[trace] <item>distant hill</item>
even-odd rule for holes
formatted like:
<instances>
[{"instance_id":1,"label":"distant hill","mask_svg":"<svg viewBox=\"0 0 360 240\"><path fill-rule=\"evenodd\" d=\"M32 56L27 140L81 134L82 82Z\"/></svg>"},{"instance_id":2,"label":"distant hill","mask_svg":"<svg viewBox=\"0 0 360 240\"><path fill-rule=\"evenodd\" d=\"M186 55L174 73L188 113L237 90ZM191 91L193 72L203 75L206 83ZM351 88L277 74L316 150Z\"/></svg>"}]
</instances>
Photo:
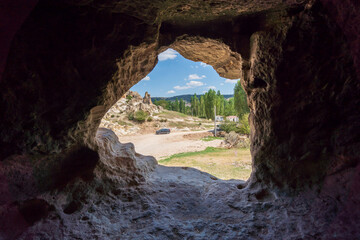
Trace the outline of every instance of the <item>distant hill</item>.
<instances>
[{"instance_id":1,"label":"distant hill","mask_svg":"<svg viewBox=\"0 0 360 240\"><path fill-rule=\"evenodd\" d=\"M191 97L194 95L192 94L188 94L184 95L180 95L171 97L153 97L150 99L154 102L156 100L160 100L164 99L162 100L175 101L177 97L179 100L182 99L187 102L191 102ZM227 94L223 95L225 99L228 99L233 97L233 94ZM199 99L203 94L199 95L197 95Z\"/></svg>"}]
</instances>

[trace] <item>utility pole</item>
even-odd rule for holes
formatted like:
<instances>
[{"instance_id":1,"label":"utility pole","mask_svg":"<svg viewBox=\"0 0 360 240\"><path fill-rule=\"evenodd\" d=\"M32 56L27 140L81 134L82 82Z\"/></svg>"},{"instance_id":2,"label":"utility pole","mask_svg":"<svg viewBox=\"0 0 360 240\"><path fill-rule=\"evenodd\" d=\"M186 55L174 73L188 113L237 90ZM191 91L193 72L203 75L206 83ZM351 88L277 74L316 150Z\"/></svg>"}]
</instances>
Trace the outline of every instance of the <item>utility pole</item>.
<instances>
[{"instance_id":1,"label":"utility pole","mask_svg":"<svg viewBox=\"0 0 360 240\"><path fill-rule=\"evenodd\" d=\"M214 135L216 138L217 134L216 119L216 104L214 107Z\"/></svg>"}]
</instances>

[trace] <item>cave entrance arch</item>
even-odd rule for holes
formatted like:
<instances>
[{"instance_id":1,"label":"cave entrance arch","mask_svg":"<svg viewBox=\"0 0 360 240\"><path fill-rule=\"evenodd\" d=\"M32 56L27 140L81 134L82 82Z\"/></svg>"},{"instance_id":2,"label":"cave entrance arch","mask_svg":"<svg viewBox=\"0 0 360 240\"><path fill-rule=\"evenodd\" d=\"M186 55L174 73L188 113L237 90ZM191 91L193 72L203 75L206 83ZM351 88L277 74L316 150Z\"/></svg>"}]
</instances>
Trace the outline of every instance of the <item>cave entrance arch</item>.
<instances>
[{"instance_id":1,"label":"cave entrance arch","mask_svg":"<svg viewBox=\"0 0 360 240\"><path fill-rule=\"evenodd\" d=\"M256 4L249 1L243 3L223 2L219 4L211 2L199 2L187 4L162 5L161 1L148 5L139 3L147 12L138 11L128 2L91 2L62 1L58 3L51 1L39 1L22 26L18 24L10 37L17 31L7 58L7 63L0 85L3 96L0 110L2 116L6 116L1 122L1 142L0 157L5 160L11 155L24 153L43 157L49 155L50 161L56 161L71 150L81 146L96 150L95 136L100 120L108 109L133 85L148 74L156 63L156 56L165 48L171 47L191 60L200 60L211 65L224 77L234 71L240 71L240 78L250 101L250 123L254 126L251 133L254 170L258 173L255 180L264 179L263 183L288 188L303 185L302 176L306 176L310 184L324 178L334 166L343 161L333 157L337 148L340 155L349 155L345 141L335 142L326 136L340 132L351 132L342 122L341 116L347 114L338 105L342 103L350 105L356 102L346 100L347 91L336 100L337 93L341 91L345 82L351 82L351 88L358 89L355 83L354 62L359 61L349 49L351 43L344 38L345 30L335 24L335 17L326 10L329 6L321 1L275 1ZM229 61L221 64L218 59L206 59L191 51L186 45L193 41L211 57L211 41L218 41L213 49L223 49L230 45ZM325 119L332 119L320 129L310 127ZM306 138L304 133L311 133L312 138ZM296 147L301 141L303 148ZM305 100L299 104L298 98ZM201 10L199 15L194 9ZM335 114L329 107L336 109ZM318 119L311 122L315 115ZM311 88L311 91L301 90Z\"/></svg>"},{"instance_id":2,"label":"cave entrance arch","mask_svg":"<svg viewBox=\"0 0 360 240\"><path fill-rule=\"evenodd\" d=\"M109 128L117 134L121 143L134 142L136 152L141 154L154 156L161 165L183 167L193 167L211 174L222 179L235 179L248 180L251 170L251 160L249 140L246 134L231 137L232 141L225 144L224 139L212 139L214 132L214 121L206 118L204 96L201 100L204 106L202 116L190 111L190 97L179 98L182 110L175 110L174 105L167 101L167 106L160 107L157 102L152 103L150 96L166 97L170 95L197 95L197 104L200 105L200 96L209 90L213 92L220 90L222 94L227 94L226 98L218 96L217 113L223 120L217 120L217 128L222 124L232 125L226 116L237 115L234 105L234 88L239 79L241 72L241 58L239 54L233 52L224 44L211 39L188 37L182 37L172 44L182 51L186 56L200 62L195 62L184 58L181 54L170 48L162 48L158 57L159 61L152 72L130 89L136 92L128 92L108 110L101 122L100 127ZM155 131L164 128L171 129L171 135L154 136ZM248 117L246 113L240 121L236 119L238 127L242 124L248 126ZM187 157L187 152L193 152L191 157ZM236 148L228 149L235 142ZM203 59L215 67L202 62ZM224 137L225 133L223 129L220 136ZM219 77L219 72L223 75L228 78ZM232 100L227 99L229 94L232 95ZM230 113L225 113L225 106L228 111Z\"/></svg>"}]
</instances>

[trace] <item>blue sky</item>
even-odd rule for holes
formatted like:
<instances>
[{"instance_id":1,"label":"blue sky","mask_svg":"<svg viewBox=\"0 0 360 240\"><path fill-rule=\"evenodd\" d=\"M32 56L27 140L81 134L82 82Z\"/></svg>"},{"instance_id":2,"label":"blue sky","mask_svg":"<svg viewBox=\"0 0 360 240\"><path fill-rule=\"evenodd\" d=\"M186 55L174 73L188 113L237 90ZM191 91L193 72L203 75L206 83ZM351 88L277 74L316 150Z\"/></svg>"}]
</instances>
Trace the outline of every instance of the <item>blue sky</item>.
<instances>
[{"instance_id":1,"label":"blue sky","mask_svg":"<svg viewBox=\"0 0 360 240\"><path fill-rule=\"evenodd\" d=\"M186 94L202 94L211 88L215 90L220 90L222 94L233 94L234 87L237 80L232 80L220 77L217 73L211 66L201 62L194 62L186 59L173 49L169 49L158 55L158 62L154 69L143 79L131 88L130 90L138 92L142 97L147 90L152 97L168 97Z\"/></svg>"}]
</instances>

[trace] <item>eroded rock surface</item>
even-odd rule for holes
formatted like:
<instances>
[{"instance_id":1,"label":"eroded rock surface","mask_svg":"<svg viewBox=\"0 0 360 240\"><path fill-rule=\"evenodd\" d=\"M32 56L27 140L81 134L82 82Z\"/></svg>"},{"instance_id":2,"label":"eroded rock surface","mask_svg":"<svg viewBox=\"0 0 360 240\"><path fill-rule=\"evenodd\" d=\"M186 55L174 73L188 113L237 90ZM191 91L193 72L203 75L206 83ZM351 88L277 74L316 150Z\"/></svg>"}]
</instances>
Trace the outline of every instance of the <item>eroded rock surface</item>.
<instances>
[{"instance_id":1,"label":"eroded rock surface","mask_svg":"<svg viewBox=\"0 0 360 240\"><path fill-rule=\"evenodd\" d=\"M109 175L118 179L119 182L127 178L131 177L132 178L137 176L134 176L138 173L140 178L146 176L146 174L153 170L157 164L157 162L154 157L148 156L143 156L135 152L133 143L120 144L118 138L114 132L108 129L103 128L99 128L97 132L96 139L97 145L99 149L98 152L100 156L100 160L97 166L94 171L95 174L100 174L96 177L102 178L101 174ZM122 173L120 172L124 172L124 177ZM138 180L134 181L138 183ZM96 169L100 168L101 170ZM108 173L106 172L111 171Z\"/></svg>"},{"instance_id":2,"label":"eroded rock surface","mask_svg":"<svg viewBox=\"0 0 360 240\"><path fill-rule=\"evenodd\" d=\"M229 132L231 133L226 133L225 136L224 143L223 145L228 148L236 147L239 148L249 148L250 146L250 141L248 137L248 136L241 135L233 131Z\"/></svg>"},{"instance_id":3,"label":"eroded rock surface","mask_svg":"<svg viewBox=\"0 0 360 240\"><path fill-rule=\"evenodd\" d=\"M350 232L358 227L359 222L340 222L342 209L338 209L339 199L334 198L325 191L319 194L307 191L293 197L280 196L269 189L259 185L250 188L243 181L237 180L224 181L215 178L210 175L191 168L171 168L158 165L153 173L148 174L145 181L131 187L127 187L116 182L108 184L78 182L64 190L42 195L41 198L54 205L54 210L49 213L50 217L42 220L27 229L17 239L26 239L30 236L34 238L46 238L71 239L75 238L128 239L268 239L337 239L352 239L359 232Z\"/></svg>"}]
</instances>

